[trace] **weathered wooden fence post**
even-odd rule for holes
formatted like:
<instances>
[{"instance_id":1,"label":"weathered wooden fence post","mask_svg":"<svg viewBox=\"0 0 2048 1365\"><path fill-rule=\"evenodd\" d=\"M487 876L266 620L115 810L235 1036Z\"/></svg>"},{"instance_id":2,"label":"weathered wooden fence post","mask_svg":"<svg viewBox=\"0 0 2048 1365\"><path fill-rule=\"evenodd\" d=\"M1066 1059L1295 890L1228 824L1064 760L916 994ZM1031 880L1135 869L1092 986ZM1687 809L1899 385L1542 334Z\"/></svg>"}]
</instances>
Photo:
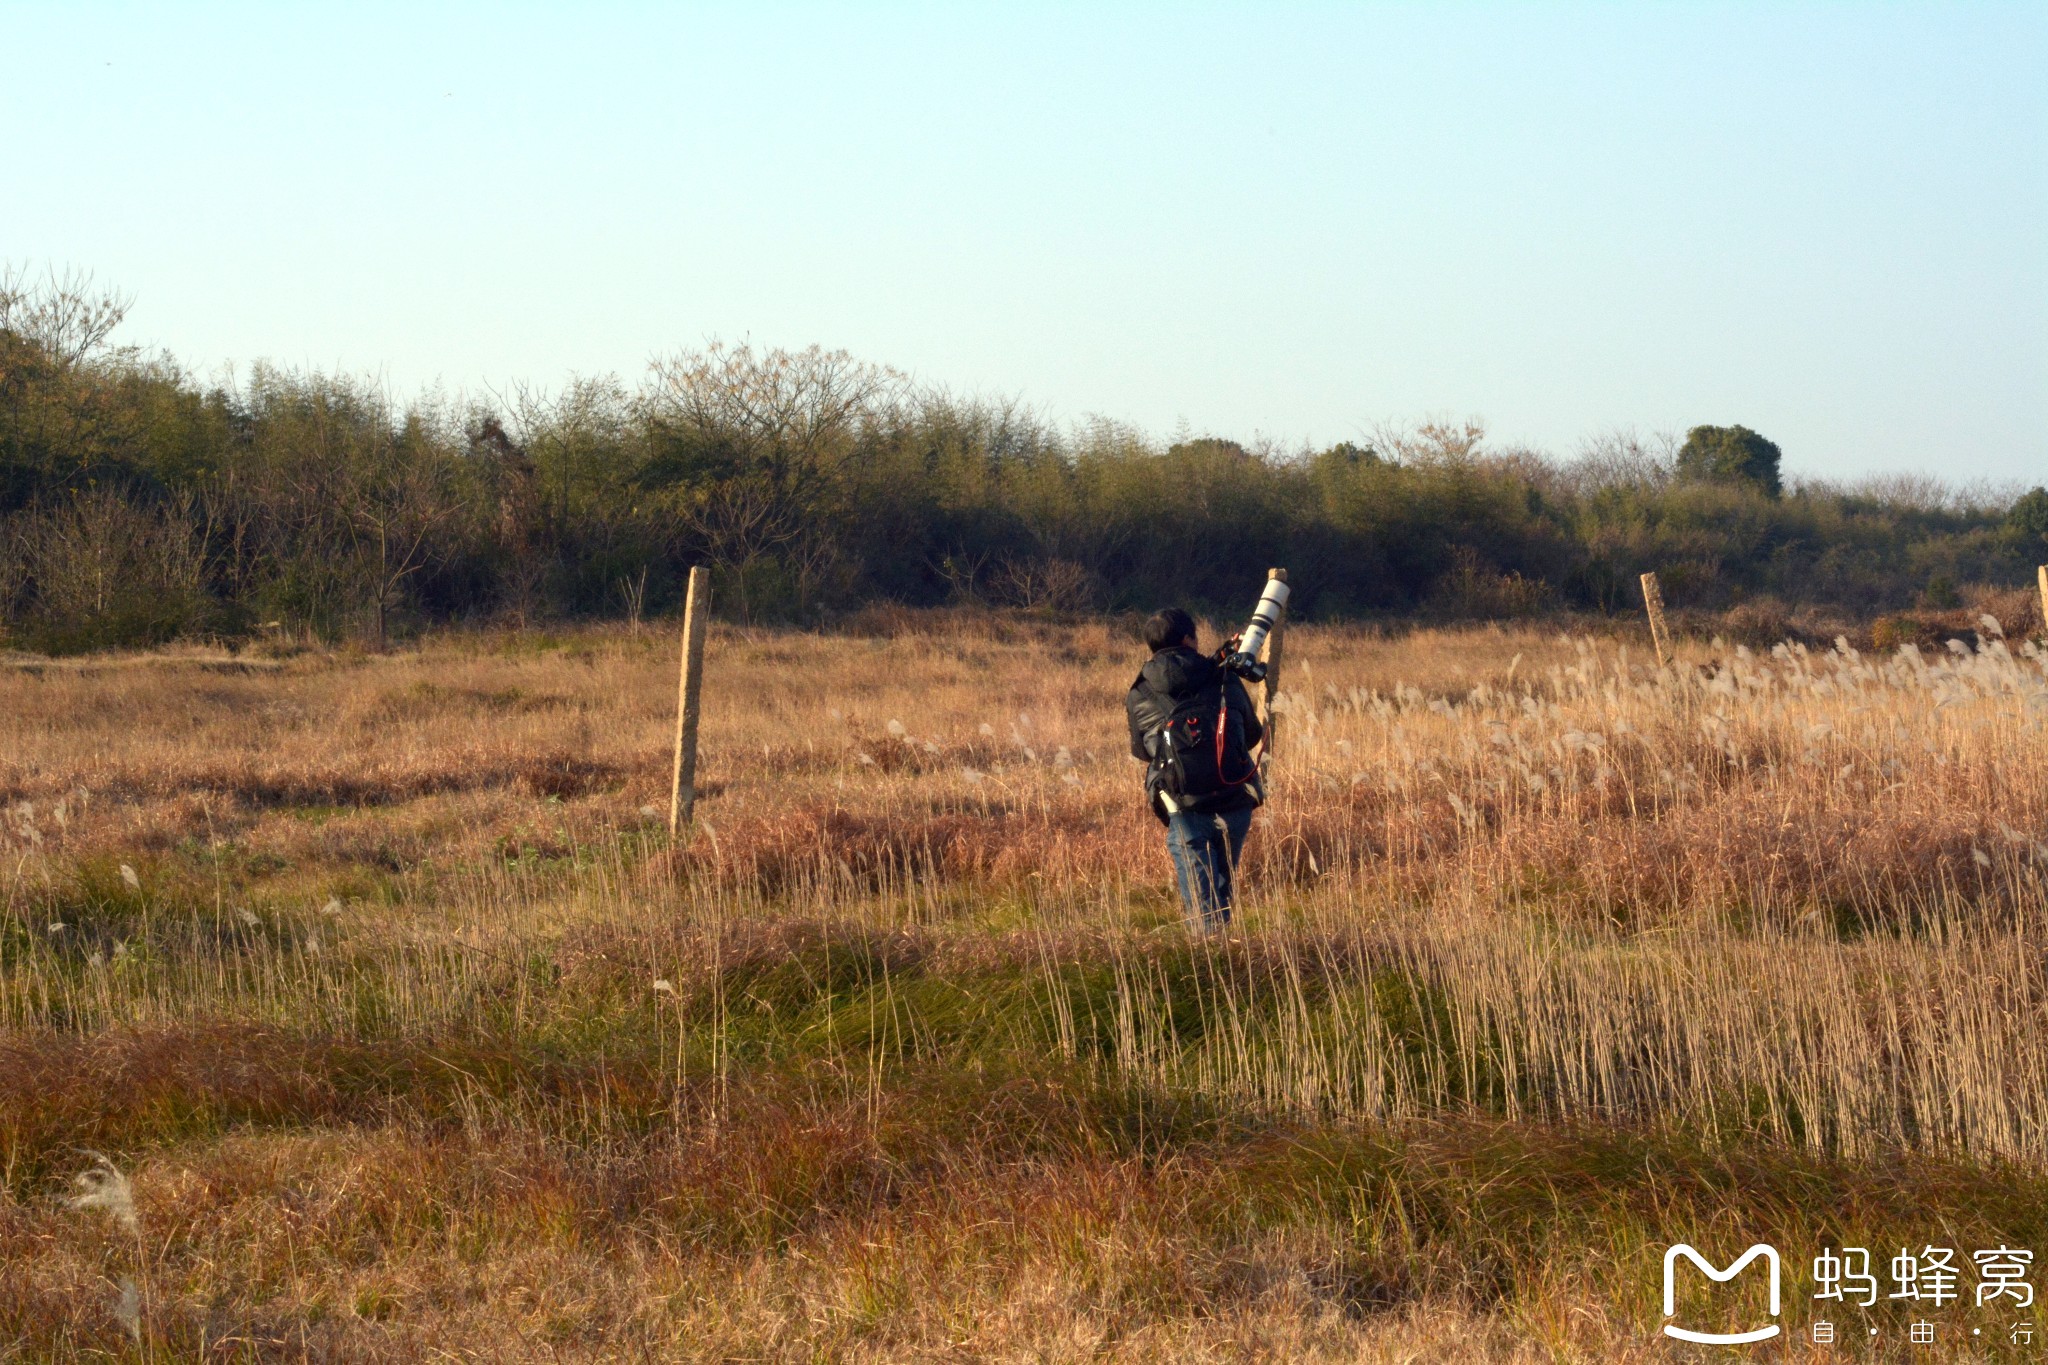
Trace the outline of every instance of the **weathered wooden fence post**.
<instances>
[{"instance_id":1,"label":"weathered wooden fence post","mask_svg":"<svg viewBox=\"0 0 2048 1365\"><path fill-rule=\"evenodd\" d=\"M673 837L690 822L696 797L697 749L705 636L709 611L709 572L703 566L693 566L689 571L682 639L678 710L669 829Z\"/></svg>"},{"instance_id":2,"label":"weathered wooden fence post","mask_svg":"<svg viewBox=\"0 0 2048 1365\"><path fill-rule=\"evenodd\" d=\"M1277 609L1276 619L1260 652L1260 658L1268 667L1262 688L1261 709L1265 733L1261 757L1261 775L1268 773L1276 750L1278 716L1274 706L1279 697L1285 610L1284 605ZM1269 568L1268 579L1287 582L1287 571L1283 568Z\"/></svg>"},{"instance_id":3,"label":"weathered wooden fence post","mask_svg":"<svg viewBox=\"0 0 2048 1365\"><path fill-rule=\"evenodd\" d=\"M1657 659L1660 669L1667 664L1669 657L1669 638L1660 587L1657 576L1653 571L1641 574L1640 581Z\"/></svg>"}]
</instances>

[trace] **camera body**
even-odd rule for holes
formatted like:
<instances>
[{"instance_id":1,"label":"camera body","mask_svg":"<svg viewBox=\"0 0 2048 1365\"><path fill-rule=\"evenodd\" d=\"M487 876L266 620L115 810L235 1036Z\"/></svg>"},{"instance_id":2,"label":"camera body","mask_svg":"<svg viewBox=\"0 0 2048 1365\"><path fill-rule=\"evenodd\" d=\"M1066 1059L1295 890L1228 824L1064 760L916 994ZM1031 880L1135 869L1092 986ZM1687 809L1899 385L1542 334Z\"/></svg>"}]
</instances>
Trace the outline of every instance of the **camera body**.
<instances>
[{"instance_id":1,"label":"camera body","mask_svg":"<svg viewBox=\"0 0 2048 1365\"><path fill-rule=\"evenodd\" d=\"M1249 654L1227 648L1218 657L1219 664L1226 670L1247 682L1255 683L1264 681L1268 674L1268 665Z\"/></svg>"}]
</instances>

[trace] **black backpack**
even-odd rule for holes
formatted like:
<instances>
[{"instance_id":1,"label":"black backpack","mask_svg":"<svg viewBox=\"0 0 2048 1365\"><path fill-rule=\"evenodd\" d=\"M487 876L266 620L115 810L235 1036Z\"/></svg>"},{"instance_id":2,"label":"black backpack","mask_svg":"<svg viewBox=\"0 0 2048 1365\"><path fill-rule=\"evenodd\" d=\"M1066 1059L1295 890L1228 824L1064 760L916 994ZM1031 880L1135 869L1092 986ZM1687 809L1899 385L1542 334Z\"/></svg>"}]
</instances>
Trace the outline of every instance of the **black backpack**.
<instances>
[{"instance_id":1,"label":"black backpack","mask_svg":"<svg viewBox=\"0 0 2048 1365\"><path fill-rule=\"evenodd\" d=\"M1151 741L1158 789L1168 795L1182 810L1199 811L1220 797L1234 796L1249 783L1256 789L1257 768L1244 743L1242 726L1231 724L1224 675L1219 673L1215 681L1177 700L1172 715Z\"/></svg>"}]
</instances>

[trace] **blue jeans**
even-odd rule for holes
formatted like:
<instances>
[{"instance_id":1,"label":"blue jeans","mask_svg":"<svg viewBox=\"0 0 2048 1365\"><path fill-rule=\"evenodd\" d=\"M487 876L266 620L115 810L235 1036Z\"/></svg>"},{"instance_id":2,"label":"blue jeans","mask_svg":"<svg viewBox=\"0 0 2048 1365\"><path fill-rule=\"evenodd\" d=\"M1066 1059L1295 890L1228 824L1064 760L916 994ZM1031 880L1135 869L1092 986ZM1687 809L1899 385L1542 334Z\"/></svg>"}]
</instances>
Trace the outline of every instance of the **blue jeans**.
<instances>
[{"instance_id":1,"label":"blue jeans","mask_svg":"<svg viewBox=\"0 0 2048 1365\"><path fill-rule=\"evenodd\" d=\"M1228 926L1233 899L1233 874L1253 817L1250 807L1218 814L1174 813L1168 818L1167 846L1176 870L1180 891L1191 929L1197 932L1213 932Z\"/></svg>"}]
</instances>

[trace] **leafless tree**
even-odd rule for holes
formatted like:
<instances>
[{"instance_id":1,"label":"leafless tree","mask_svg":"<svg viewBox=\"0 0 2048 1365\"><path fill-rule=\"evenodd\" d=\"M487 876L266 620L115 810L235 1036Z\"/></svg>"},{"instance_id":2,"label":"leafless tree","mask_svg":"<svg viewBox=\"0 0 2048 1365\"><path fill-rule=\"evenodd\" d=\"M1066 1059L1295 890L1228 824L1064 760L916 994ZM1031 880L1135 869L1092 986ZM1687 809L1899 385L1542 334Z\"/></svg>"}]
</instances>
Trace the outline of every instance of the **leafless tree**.
<instances>
[{"instance_id":1,"label":"leafless tree","mask_svg":"<svg viewBox=\"0 0 2048 1365\"><path fill-rule=\"evenodd\" d=\"M1651 493L1668 486L1674 478L1678 439L1673 433L1644 434L1632 428L1622 427L1603 432L1583 442L1574 458L1560 469L1561 481L1573 492L1584 496L1608 489L1631 489Z\"/></svg>"},{"instance_id":2,"label":"leafless tree","mask_svg":"<svg viewBox=\"0 0 2048 1365\"><path fill-rule=\"evenodd\" d=\"M103 487L76 494L67 500L12 519L12 537L22 579L33 584L36 612L55 621L86 624L124 608L157 611L196 601L203 593L204 565L183 510L138 507Z\"/></svg>"},{"instance_id":3,"label":"leafless tree","mask_svg":"<svg viewBox=\"0 0 2048 1365\"><path fill-rule=\"evenodd\" d=\"M645 407L656 428L704 456L689 481L679 491L675 511L715 562L735 571L742 615L750 614L746 594L750 569L773 555L800 561L790 565L800 593L807 592L831 558L808 535L848 470L862 423L906 392L907 382L899 373L813 346L800 352L715 344L655 361Z\"/></svg>"},{"instance_id":4,"label":"leafless tree","mask_svg":"<svg viewBox=\"0 0 2048 1365\"><path fill-rule=\"evenodd\" d=\"M637 635L641 628L644 611L649 570L648 566L642 566L637 574L619 577L616 584L617 590L626 608L629 628Z\"/></svg>"},{"instance_id":5,"label":"leafless tree","mask_svg":"<svg viewBox=\"0 0 2048 1365\"><path fill-rule=\"evenodd\" d=\"M929 562L931 570L948 585L949 594L954 601L963 604L977 604L981 597L981 581L991 556L990 552L985 550L979 553L963 550Z\"/></svg>"},{"instance_id":6,"label":"leafless tree","mask_svg":"<svg viewBox=\"0 0 2048 1365\"><path fill-rule=\"evenodd\" d=\"M380 652L388 643L388 612L400 603L405 582L430 564L437 553L431 538L456 510L437 469L422 461L402 461L349 484L343 501L357 560L367 572L370 589L370 642Z\"/></svg>"},{"instance_id":7,"label":"leafless tree","mask_svg":"<svg viewBox=\"0 0 2048 1365\"><path fill-rule=\"evenodd\" d=\"M81 363L104 345L132 305L133 297L95 287L90 273L70 269L60 275L53 268L38 282L25 267L0 266L0 331L10 332L35 344L49 357L67 368Z\"/></svg>"},{"instance_id":8,"label":"leafless tree","mask_svg":"<svg viewBox=\"0 0 2048 1365\"><path fill-rule=\"evenodd\" d=\"M1477 418L1457 419L1434 417L1411 426L1388 423L1379 424L1369 433L1372 446L1399 463L1407 465L1467 464L1476 458L1485 439L1485 425Z\"/></svg>"},{"instance_id":9,"label":"leafless tree","mask_svg":"<svg viewBox=\"0 0 2048 1365\"><path fill-rule=\"evenodd\" d=\"M1051 558L1022 558L1005 561L994 574L996 591L1002 599L1018 607L1064 611L1084 610L1094 605L1101 595L1098 577L1083 565L1070 560Z\"/></svg>"}]
</instances>

